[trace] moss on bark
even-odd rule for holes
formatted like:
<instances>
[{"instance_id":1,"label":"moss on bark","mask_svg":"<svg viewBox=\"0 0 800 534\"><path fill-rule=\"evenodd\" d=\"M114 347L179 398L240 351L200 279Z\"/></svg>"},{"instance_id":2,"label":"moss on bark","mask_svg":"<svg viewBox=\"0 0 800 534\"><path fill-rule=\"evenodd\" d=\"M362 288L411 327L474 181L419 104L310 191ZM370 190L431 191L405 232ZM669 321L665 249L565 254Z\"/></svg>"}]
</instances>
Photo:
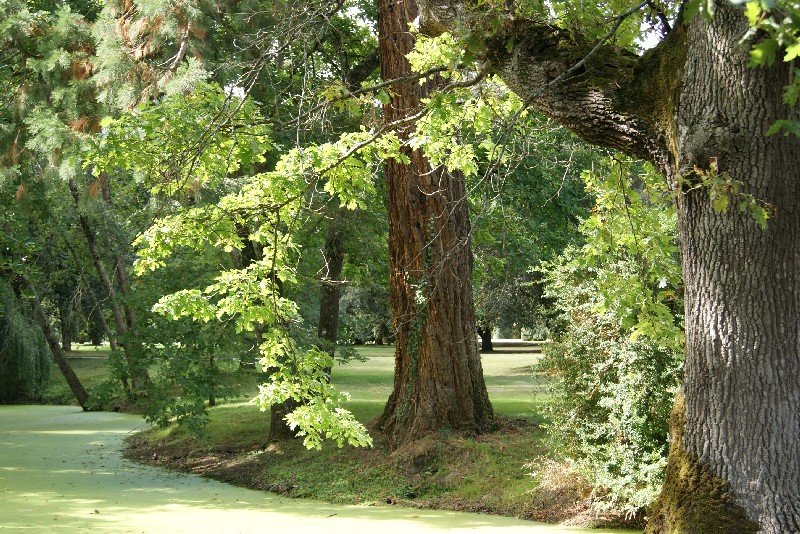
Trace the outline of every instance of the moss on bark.
<instances>
[{"instance_id":1,"label":"moss on bark","mask_svg":"<svg viewBox=\"0 0 800 534\"><path fill-rule=\"evenodd\" d=\"M666 38L657 47L646 52L638 62L634 72L634 83L630 84L623 93L628 106L636 116L646 118L653 127L653 132L659 137L660 145L666 147L669 156L663 161L653 161L668 178L672 172L671 168L678 159L675 120L687 51L686 30L679 22Z\"/></svg>"},{"instance_id":2,"label":"moss on bark","mask_svg":"<svg viewBox=\"0 0 800 534\"><path fill-rule=\"evenodd\" d=\"M666 477L661 493L653 505L653 510L644 534L745 534L758 532L758 525L749 519L744 510L736 504L730 490L728 482L717 477L694 455L685 450L683 446L683 435L686 422L684 394L679 392L670 417L671 442Z\"/></svg>"}]
</instances>

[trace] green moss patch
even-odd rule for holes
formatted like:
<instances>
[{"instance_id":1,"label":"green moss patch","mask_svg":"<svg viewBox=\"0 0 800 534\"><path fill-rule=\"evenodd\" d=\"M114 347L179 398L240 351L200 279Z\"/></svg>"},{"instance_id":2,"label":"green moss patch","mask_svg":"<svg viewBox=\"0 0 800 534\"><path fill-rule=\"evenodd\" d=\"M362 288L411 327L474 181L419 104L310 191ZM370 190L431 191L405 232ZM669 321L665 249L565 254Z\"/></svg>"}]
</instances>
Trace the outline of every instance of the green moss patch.
<instances>
[{"instance_id":1,"label":"green moss patch","mask_svg":"<svg viewBox=\"0 0 800 534\"><path fill-rule=\"evenodd\" d=\"M668 533L715 534L746 534L759 532L758 525L751 521L743 509L736 504L731 494L728 482L717 478L693 455L683 449L683 434L686 422L684 395L679 393L670 417L670 427L673 440L671 444L666 477L662 492L653 506L653 515L648 524L646 534Z\"/></svg>"}]
</instances>

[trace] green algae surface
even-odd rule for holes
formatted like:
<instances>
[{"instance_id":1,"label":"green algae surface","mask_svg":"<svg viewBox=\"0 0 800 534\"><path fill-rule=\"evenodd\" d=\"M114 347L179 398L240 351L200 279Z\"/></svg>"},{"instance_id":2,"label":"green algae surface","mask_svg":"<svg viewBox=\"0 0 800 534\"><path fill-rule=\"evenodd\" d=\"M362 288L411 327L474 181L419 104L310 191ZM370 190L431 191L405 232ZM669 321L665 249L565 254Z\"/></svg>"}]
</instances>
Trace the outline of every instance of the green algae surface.
<instances>
[{"instance_id":1,"label":"green algae surface","mask_svg":"<svg viewBox=\"0 0 800 534\"><path fill-rule=\"evenodd\" d=\"M122 439L145 426L140 417L124 414L82 411L75 407L51 406L0 406L0 531L17 532L210 533L276 533L287 532L352 533L379 531L383 534L395 532L477 532L545 534L609 533L622 531L573 529L539 524L503 517L440 511L424 511L386 506L341 506L312 501L286 498L267 493L239 488L199 477L140 465L121 458Z\"/></svg>"}]
</instances>

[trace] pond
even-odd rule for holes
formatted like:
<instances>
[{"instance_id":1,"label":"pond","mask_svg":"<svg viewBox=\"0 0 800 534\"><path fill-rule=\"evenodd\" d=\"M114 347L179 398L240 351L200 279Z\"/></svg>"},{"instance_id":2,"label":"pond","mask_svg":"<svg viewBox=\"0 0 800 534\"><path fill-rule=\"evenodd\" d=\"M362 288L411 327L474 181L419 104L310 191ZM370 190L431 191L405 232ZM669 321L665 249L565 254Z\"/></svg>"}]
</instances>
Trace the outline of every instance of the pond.
<instances>
[{"instance_id":1,"label":"pond","mask_svg":"<svg viewBox=\"0 0 800 534\"><path fill-rule=\"evenodd\" d=\"M623 531L571 529L494 516L438 511L424 511L386 506L343 506L296 499L231 486L208 479L137 464L121 457L120 450L124 437L144 427L143 419L133 415L99 412L86 413L70 406L0 406L0 529L18 532L209 533L264 533L287 532L352 533L381 530L381 534L396 532L479 532L545 534L589 533L598 534Z\"/></svg>"}]
</instances>

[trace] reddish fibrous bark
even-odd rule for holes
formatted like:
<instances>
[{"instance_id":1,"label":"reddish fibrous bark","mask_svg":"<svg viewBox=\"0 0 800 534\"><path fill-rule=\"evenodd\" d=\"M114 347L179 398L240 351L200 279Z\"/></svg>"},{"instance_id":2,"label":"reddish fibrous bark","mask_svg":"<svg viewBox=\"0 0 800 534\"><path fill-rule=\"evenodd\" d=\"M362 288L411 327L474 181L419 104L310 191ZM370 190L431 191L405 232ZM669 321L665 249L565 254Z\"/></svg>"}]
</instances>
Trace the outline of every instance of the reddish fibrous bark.
<instances>
[{"instance_id":1,"label":"reddish fibrous bark","mask_svg":"<svg viewBox=\"0 0 800 534\"><path fill-rule=\"evenodd\" d=\"M388 160L385 167L388 198L390 269L390 296L396 340L394 389L378 423L390 445L396 447L444 428L475 434L491 430L493 423L493 414L484 382L476 341L474 311L471 292L472 260L469 239L470 229L463 176L443 168L432 168L422 152L405 147L410 163ZM419 15L416 3L409 0L378 0L381 75L386 80L404 77L411 72L405 56L413 48L414 38L408 26ZM384 121L389 124L408 118L420 110L422 97L439 83L435 80L422 87L414 80L393 85L391 98L384 108ZM407 141L413 123L396 130L400 140Z\"/></svg>"}]
</instances>

